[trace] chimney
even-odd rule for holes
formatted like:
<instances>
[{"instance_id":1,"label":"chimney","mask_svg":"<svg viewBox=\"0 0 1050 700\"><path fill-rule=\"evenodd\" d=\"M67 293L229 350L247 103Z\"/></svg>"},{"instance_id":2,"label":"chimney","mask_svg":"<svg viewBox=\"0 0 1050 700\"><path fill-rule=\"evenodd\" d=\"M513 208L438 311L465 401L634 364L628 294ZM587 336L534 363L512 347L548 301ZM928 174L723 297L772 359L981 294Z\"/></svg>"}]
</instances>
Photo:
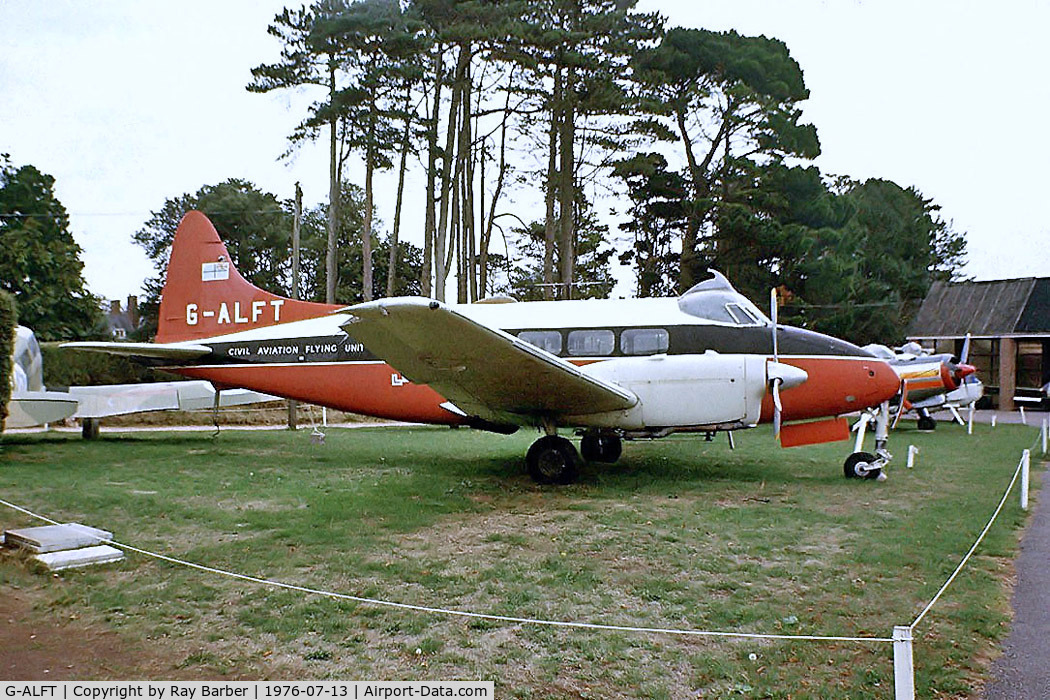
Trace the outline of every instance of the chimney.
<instances>
[{"instance_id":1,"label":"chimney","mask_svg":"<svg viewBox=\"0 0 1050 700\"><path fill-rule=\"evenodd\" d=\"M121 312L121 307L120 300L110 300L110 308L109 315L119 315Z\"/></svg>"},{"instance_id":2,"label":"chimney","mask_svg":"<svg viewBox=\"0 0 1050 700\"><path fill-rule=\"evenodd\" d=\"M127 302L127 312L129 320L133 328L138 328L139 324L139 314L137 306L137 297L133 295L129 295Z\"/></svg>"}]
</instances>

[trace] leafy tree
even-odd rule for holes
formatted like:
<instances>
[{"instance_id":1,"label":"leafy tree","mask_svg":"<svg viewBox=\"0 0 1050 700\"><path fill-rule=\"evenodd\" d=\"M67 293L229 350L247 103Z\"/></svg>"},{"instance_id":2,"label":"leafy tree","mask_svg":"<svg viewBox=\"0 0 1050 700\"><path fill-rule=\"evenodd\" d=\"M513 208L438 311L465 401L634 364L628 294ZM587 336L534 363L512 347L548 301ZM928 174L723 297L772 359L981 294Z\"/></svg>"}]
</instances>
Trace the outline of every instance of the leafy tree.
<instances>
[{"instance_id":1,"label":"leafy tree","mask_svg":"<svg viewBox=\"0 0 1050 700\"><path fill-rule=\"evenodd\" d=\"M372 219L374 172L392 167L390 154L397 149L405 129L398 129L393 120L412 121L403 105L408 88L421 76L416 57L424 45L419 32L420 26L403 14L398 0L356 0L336 14L319 17L311 30L311 44L325 47L337 54L348 80L347 86L332 94L330 102L325 108L338 115L345 125L345 141L348 149L362 152L365 164L364 187L364 218L361 238L362 288L365 301L373 297Z\"/></svg>"},{"instance_id":2,"label":"leafy tree","mask_svg":"<svg viewBox=\"0 0 1050 700\"><path fill-rule=\"evenodd\" d=\"M781 162L788 156L812 158L820 154L815 127L799 123L801 113L796 104L808 97L801 70L783 42L765 37L747 37L731 32L675 28L668 32L658 47L638 55L635 62L636 73L648 107L655 117L649 125L654 134L665 138L674 133L686 162L684 173L689 189L686 225L683 230L679 289L686 289L696 282L701 271L734 245L732 237L714 235L727 225L739 225L750 216L740 209L741 197L734 198L734 189L749 189L763 167ZM760 238L766 234L752 228L748 234ZM739 247L746 248L750 243L744 240Z\"/></svg>"},{"instance_id":3,"label":"leafy tree","mask_svg":"<svg viewBox=\"0 0 1050 700\"><path fill-rule=\"evenodd\" d=\"M346 0L321 0L310 6L303 6L297 10L283 9L268 28L268 33L282 41L281 59L278 63L260 65L252 69L253 81L246 87L249 91L263 93L278 89L297 88L311 84L324 88L328 94L328 101L311 104L308 115L289 137L292 150L304 141L317 139L323 127L328 128L330 157L329 162L329 203L326 254L326 301L334 304L336 280L336 222L339 218L338 206L341 195L342 167L348 154L344 144L347 125L334 107L340 86L339 78L343 68L337 48L314 31L317 24L346 11Z\"/></svg>"},{"instance_id":4,"label":"leafy tree","mask_svg":"<svg viewBox=\"0 0 1050 700\"><path fill-rule=\"evenodd\" d=\"M802 238L797 248L797 282L792 282L797 298L795 312L805 318L811 327L848 338L862 344L872 342L893 343L902 339L904 331L928 290L933 279L955 275L965 253L965 239L939 218L937 206L913 188L905 189L890 181L873 179L862 183L846 180L838 183L838 192L831 195L838 211L846 217L840 226L815 229Z\"/></svg>"},{"instance_id":5,"label":"leafy tree","mask_svg":"<svg viewBox=\"0 0 1050 700\"><path fill-rule=\"evenodd\" d=\"M364 292L361 237L364 231L364 196L360 187L344 184L339 210L342 216L335 226L337 233L337 272L336 298L338 302L348 304L364 301L368 298ZM303 219L301 253L301 299L323 301L325 296L324 269L327 223L325 208L314 208L304 213ZM419 281L422 263L422 249L405 242L398 242L394 295L417 295L421 293ZM390 238L382 239L373 232L372 249L376 255L372 286L373 296L381 296L388 284L390 247L395 244Z\"/></svg>"},{"instance_id":6,"label":"leafy tree","mask_svg":"<svg viewBox=\"0 0 1050 700\"><path fill-rule=\"evenodd\" d=\"M70 340L105 336L105 327L98 300L86 291L79 247L70 232L67 211L54 195L54 178L41 172L33 165L13 166L6 154L0 157L0 288L12 294L17 301L21 323L32 328L40 340Z\"/></svg>"},{"instance_id":7,"label":"leafy tree","mask_svg":"<svg viewBox=\"0 0 1050 700\"><path fill-rule=\"evenodd\" d=\"M573 226L576 237L573 253L576 257L575 274L571 295L559 294L560 298L607 298L616 284L611 271L611 260L614 250L609 243L609 228L600 223L585 201L575 208L578 217ZM549 298L544 276L545 227L543 222L535 221L527 226L512 229L512 236L515 262L507 266L507 283L496 290L523 301L535 301ZM561 248L555 248L555 263L560 262Z\"/></svg>"},{"instance_id":8,"label":"leafy tree","mask_svg":"<svg viewBox=\"0 0 1050 700\"><path fill-rule=\"evenodd\" d=\"M663 155L656 153L645 153L617 163L613 173L626 183L632 204L633 218L620 228L633 235L632 247L619 256L621 264L633 264L636 276L636 294L640 297L673 295L677 287L679 255L673 248L687 215L687 192L685 180L680 174L669 170L667 162Z\"/></svg>"}]
</instances>

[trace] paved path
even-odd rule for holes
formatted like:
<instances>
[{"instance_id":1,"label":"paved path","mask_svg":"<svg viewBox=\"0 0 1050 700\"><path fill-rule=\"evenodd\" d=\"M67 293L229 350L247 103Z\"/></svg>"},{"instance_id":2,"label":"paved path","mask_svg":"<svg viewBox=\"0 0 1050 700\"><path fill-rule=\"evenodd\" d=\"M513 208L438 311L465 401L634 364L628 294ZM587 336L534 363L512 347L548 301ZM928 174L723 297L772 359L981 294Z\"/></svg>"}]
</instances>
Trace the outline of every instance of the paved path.
<instances>
[{"instance_id":1,"label":"paved path","mask_svg":"<svg viewBox=\"0 0 1050 700\"><path fill-rule=\"evenodd\" d=\"M1022 540L1020 553L1016 562L1017 582L1012 601L1014 616L1010 632L1003 646L1003 654L991 667L991 680L984 693L985 700L1050 700L1050 498L1043 498L1043 503L1036 503L1030 525ZM1044 472L1044 487L1049 483Z\"/></svg>"}]
</instances>

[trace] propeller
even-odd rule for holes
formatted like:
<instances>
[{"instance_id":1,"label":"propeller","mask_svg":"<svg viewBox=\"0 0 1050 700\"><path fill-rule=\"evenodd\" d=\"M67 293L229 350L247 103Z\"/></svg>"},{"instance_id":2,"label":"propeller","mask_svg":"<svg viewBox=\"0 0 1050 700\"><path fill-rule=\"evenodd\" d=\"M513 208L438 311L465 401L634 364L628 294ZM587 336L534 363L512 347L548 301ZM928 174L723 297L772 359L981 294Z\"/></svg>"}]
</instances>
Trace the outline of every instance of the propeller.
<instances>
[{"instance_id":1,"label":"propeller","mask_svg":"<svg viewBox=\"0 0 1050 700\"><path fill-rule=\"evenodd\" d=\"M774 439L779 439L781 429L783 408L780 395L780 388L784 378L777 373L770 372L769 380L774 406L773 422L774 434ZM778 312L778 301L776 287L770 289L770 316L772 323L772 339L773 363L779 365L778 339L777 334Z\"/></svg>"},{"instance_id":2,"label":"propeller","mask_svg":"<svg viewBox=\"0 0 1050 700\"><path fill-rule=\"evenodd\" d=\"M767 362L767 376L774 407L773 417L774 437L778 439L781 431L783 408L780 393L782 389L789 389L797 386L809 379L806 371L787 363L780 363L777 333L777 296L776 291L774 287L771 291L771 303L772 339L773 359Z\"/></svg>"},{"instance_id":3,"label":"propeller","mask_svg":"<svg viewBox=\"0 0 1050 700\"><path fill-rule=\"evenodd\" d=\"M978 382L974 367L969 364L968 360L971 344L971 334L967 332L963 345L960 357L960 362L959 364L961 368L968 368L971 370L962 376L959 384L968 384Z\"/></svg>"}]
</instances>

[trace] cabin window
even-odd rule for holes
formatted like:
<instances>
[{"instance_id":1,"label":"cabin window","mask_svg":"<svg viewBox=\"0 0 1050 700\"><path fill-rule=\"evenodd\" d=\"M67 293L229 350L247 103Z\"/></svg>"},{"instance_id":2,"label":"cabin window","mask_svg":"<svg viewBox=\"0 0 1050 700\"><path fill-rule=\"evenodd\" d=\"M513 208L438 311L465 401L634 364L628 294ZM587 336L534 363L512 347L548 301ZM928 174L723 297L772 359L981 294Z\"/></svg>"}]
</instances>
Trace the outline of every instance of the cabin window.
<instances>
[{"instance_id":1,"label":"cabin window","mask_svg":"<svg viewBox=\"0 0 1050 700\"><path fill-rule=\"evenodd\" d=\"M615 346L615 334L610 330L578 330L569 332L567 344L568 354L574 356L608 356L612 354Z\"/></svg>"},{"instance_id":2,"label":"cabin window","mask_svg":"<svg viewBox=\"0 0 1050 700\"><path fill-rule=\"evenodd\" d=\"M627 329L622 332L620 340L621 351L626 355L650 355L666 353L669 345L668 331L661 328L642 328L640 329Z\"/></svg>"},{"instance_id":3,"label":"cabin window","mask_svg":"<svg viewBox=\"0 0 1050 700\"><path fill-rule=\"evenodd\" d=\"M562 334L558 331L523 331L518 334L518 338L547 352L558 356L562 350Z\"/></svg>"}]
</instances>

